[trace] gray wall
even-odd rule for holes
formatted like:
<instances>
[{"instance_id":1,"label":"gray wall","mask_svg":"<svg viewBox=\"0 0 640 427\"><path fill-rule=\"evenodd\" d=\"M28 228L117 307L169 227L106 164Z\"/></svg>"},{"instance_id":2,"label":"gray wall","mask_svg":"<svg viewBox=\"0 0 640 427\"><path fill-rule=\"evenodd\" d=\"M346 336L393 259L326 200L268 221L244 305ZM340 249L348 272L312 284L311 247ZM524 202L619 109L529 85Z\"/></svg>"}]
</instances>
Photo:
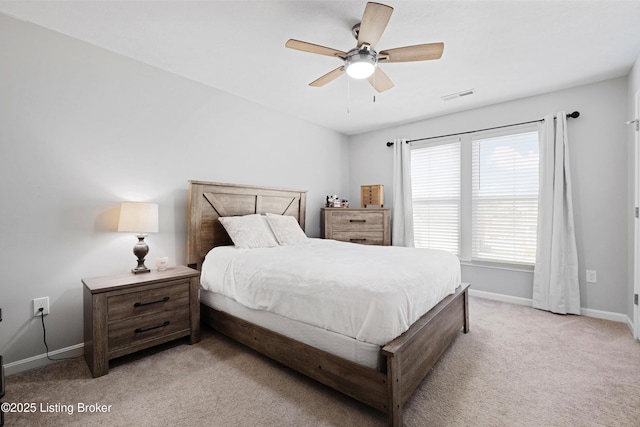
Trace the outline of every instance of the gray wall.
<instances>
[{"instance_id":1,"label":"gray wall","mask_svg":"<svg viewBox=\"0 0 640 427\"><path fill-rule=\"evenodd\" d=\"M121 200L156 201L160 207L160 231L146 238L150 246L148 266L161 256L168 256L171 264L186 262L187 193L189 179L282 187L308 190L307 235L319 236L319 212L326 194L348 193L348 137L267 109L250 102L45 29L0 15L0 224L0 305L5 320L0 324L0 352L8 363L44 353L40 320L32 317L31 299L49 296L51 312L46 318L48 343L51 351L82 343L82 295L81 278L129 271L135 264L133 235L115 232Z\"/></svg>"},{"instance_id":2,"label":"gray wall","mask_svg":"<svg viewBox=\"0 0 640 427\"><path fill-rule=\"evenodd\" d=\"M633 126L627 126L628 138L628 168L629 172L628 177L629 182L628 189L629 204L628 205L628 211L633 212L635 205L635 194L637 185L635 175L635 156L637 156L636 147L636 134ZM628 278L628 290L629 298L627 310L631 319L633 319L634 313L633 297L634 291L634 238L635 228L634 219L631 214L628 220L629 236ZM637 119L635 101L636 94L640 92L640 56L636 61L628 77L628 105L627 120ZM636 326L636 337L640 336L640 320Z\"/></svg>"},{"instance_id":3,"label":"gray wall","mask_svg":"<svg viewBox=\"0 0 640 427\"><path fill-rule=\"evenodd\" d=\"M538 119L551 112L580 110L580 118L569 121L570 157L573 179L573 196L577 242L579 255L581 298L582 307L627 315L629 309L628 246L628 137L625 122L627 115L627 78L618 78L597 83L467 111L353 136L350 145L350 195L357 195L361 184L385 184L385 203L391 207L392 195L392 152L385 143L395 138L404 137L410 139L434 136ZM532 294L532 273L473 266L463 266L463 279L472 283L472 289L530 299ZM597 270L598 284L585 283L585 269Z\"/></svg>"}]
</instances>

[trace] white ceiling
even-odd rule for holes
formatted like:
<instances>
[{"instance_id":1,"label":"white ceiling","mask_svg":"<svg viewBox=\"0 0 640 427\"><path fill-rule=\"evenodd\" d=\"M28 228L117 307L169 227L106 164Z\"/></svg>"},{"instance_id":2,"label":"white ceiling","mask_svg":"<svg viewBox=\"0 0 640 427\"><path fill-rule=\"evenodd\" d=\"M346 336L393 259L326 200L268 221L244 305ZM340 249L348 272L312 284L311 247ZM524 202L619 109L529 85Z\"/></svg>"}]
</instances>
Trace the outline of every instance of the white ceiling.
<instances>
[{"instance_id":1,"label":"white ceiling","mask_svg":"<svg viewBox=\"0 0 640 427\"><path fill-rule=\"evenodd\" d=\"M453 1L382 1L395 9L388 26L376 48L380 50L422 43L445 42L443 58L436 61L384 64L380 65L397 86L373 98L373 91L366 81L350 80L346 75L322 88L309 88L308 83L340 65L339 59L284 48L286 40L293 38L345 51L356 46L350 29L361 19L366 1L11 1L1 0L0 12L45 27L247 99L282 112L349 135L402 123L616 77L627 75L640 53L640 0L622 1L517 1ZM473 88L476 95L444 102L441 96Z\"/></svg>"}]
</instances>

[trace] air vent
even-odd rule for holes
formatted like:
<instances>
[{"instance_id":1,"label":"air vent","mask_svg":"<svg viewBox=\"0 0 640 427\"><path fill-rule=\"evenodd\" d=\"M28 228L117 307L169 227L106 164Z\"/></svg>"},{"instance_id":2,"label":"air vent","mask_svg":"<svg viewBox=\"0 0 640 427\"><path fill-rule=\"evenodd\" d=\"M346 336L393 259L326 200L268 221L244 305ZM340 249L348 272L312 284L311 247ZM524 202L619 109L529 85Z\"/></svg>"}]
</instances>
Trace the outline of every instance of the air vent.
<instances>
[{"instance_id":1,"label":"air vent","mask_svg":"<svg viewBox=\"0 0 640 427\"><path fill-rule=\"evenodd\" d=\"M455 93L444 96L441 97L442 100L447 101L467 96L472 95L475 93L475 89L468 89L470 90L466 90L459 92Z\"/></svg>"}]
</instances>

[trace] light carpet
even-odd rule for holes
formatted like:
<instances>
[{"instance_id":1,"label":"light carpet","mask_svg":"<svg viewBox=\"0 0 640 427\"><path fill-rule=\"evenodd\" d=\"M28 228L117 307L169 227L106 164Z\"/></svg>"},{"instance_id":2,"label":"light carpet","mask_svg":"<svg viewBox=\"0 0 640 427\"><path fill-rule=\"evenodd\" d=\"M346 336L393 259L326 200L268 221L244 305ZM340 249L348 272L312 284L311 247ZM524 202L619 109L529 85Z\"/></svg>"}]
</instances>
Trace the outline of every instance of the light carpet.
<instances>
[{"instance_id":1,"label":"light carpet","mask_svg":"<svg viewBox=\"0 0 640 427\"><path fill-rule=\"evenodd\" d=\"M563 316L515 305L470 297L471 332L458 336L405 405L404 419L407 426L640 426L640 343L634 340L625 324L578 316ZM183 340L112 361L109 375L93 379L83 359L68 360L7 377L5 402L37 404L35 413L5 413L5 426L386 426L385 415L302 376L204 327L202 341L192 347ZM78 412L79 404L110 406L107 413Z\"/></svg>"}]
</instances>

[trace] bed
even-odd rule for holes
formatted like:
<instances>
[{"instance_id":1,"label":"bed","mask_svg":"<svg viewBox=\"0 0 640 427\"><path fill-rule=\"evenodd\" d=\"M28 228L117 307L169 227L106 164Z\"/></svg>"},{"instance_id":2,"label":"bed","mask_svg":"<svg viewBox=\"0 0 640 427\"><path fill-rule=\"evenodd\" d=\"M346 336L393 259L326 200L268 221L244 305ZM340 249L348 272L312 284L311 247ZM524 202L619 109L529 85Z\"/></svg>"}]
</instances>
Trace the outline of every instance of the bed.
<instances>
[{"instance_id":1,"label":"bed","mask_svg":"<svg viewBox=\"0 0 640 427\"><path fill-rule=\"evenodd\" d=\"M242 307L226 307L227 301L217 305L210 300L220 297L201 291L201 318L204 323L223 334L293 369L328 386L387 414L390 425L402 426L402 406L459 332L469 332L468 299L468 284L462 284L416 321L401 335L381 345L373 346L374 362L371 361L371 347L366 352L365 361L302 340L307 334L303 329L298 335L283 332L275 327L267 326L244 315ZM306 214L306 191L194 181L189 182L187 258L190 267L202 270L207 254L214 248L232 245L232 241L218 219L224 217L269 213L294 217L304 231Z\"/></svg>"}]
</instances>

